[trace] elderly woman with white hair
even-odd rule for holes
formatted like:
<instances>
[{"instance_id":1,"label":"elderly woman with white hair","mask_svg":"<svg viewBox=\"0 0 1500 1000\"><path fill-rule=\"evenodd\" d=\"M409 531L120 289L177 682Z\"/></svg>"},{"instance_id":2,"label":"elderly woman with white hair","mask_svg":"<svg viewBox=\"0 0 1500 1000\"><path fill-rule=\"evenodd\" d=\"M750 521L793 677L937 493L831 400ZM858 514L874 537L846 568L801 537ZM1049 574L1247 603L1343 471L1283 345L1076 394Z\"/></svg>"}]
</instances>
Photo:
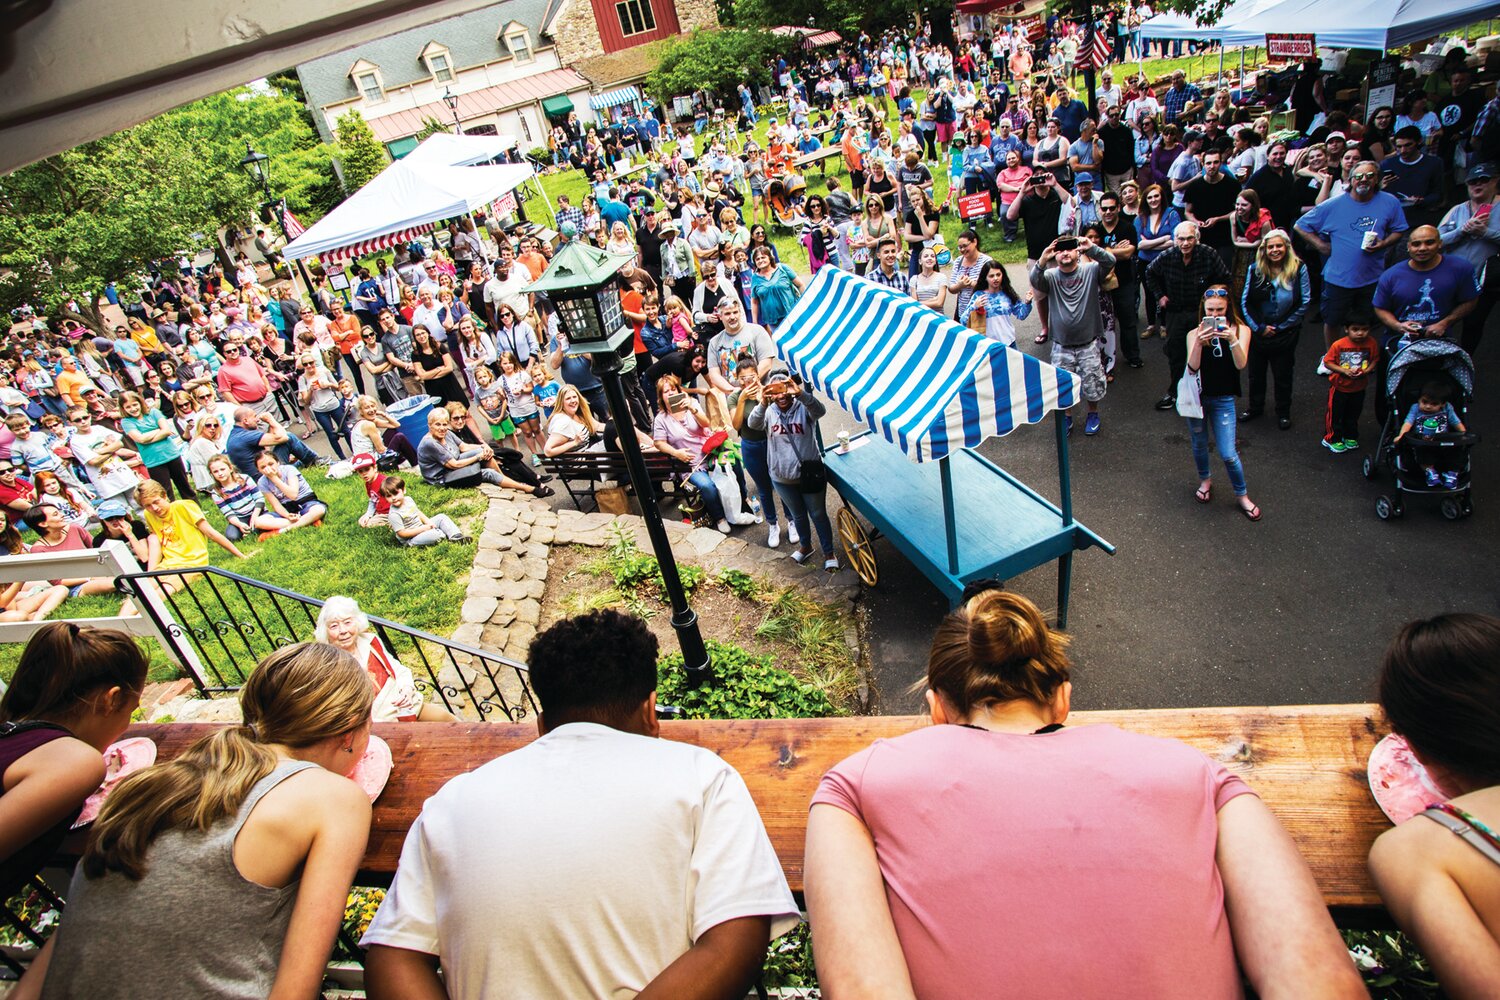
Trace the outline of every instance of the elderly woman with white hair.
<instances>
[{"instance_id":1,"label":"elderly woman with white hair","mask_svg":"<svg viewBox=\"0 0 1500 1000\"><path fill-rule=\"evenodd\" d=\"M379 722L455 721L455 717L443 708L426 702L417 688L413 674L384 644L355 600L345 596L332 596L324 603L316 622L315 636L317 641L330 644L351 654L366 670L376 691L371 713L372 721Z\"/></svg>"}]
</instances>

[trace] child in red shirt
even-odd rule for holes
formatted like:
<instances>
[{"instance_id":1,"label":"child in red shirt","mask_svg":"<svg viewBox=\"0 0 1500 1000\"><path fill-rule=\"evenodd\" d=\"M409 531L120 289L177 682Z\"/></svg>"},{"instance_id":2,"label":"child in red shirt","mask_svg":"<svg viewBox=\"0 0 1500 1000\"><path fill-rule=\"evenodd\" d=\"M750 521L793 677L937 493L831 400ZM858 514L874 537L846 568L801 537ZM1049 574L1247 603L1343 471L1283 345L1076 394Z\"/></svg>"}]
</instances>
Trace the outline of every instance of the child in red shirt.
<instances>
[{"instance_id":1,"label":"child in red shirt","mask_svg":"<svg viewBox=\"0 0 1500 1000\"><path fill-rule=\"evenodd\" d=\"M1379 342L1371 335L1374 319L1367 314L1355 313L1345 322L1345 336L1334 342L1324 357L1324 364L1330 371L1330 388L1323 446L1336 454L1358 448L1357 420L1362 409L1369 375L1375 370L1380 351Z\"/></svg>"},{"instance_id":2,"label":"child in red shirt","mask_svg":"<svg viewBox=\"0 0 1500 1000\"><path fill-rule=\"evenodd\" d=\"M376 457L368 453L361 453L352 457L351 463L356 473L364 482L369 500L366 512L359 519L360 526L370 528L387 526L387 518L390 508L390 501L379 492L385 478L378 469Z\"/></svg>"}]
</instances>

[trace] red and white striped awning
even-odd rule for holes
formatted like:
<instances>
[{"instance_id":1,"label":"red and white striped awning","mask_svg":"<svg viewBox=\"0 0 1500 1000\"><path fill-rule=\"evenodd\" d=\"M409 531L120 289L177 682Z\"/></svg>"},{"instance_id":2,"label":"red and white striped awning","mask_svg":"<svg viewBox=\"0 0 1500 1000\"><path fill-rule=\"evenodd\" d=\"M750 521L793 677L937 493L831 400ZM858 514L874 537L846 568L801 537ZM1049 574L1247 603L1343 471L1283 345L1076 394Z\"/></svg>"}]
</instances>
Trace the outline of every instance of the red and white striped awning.
<instances>
[{"instance_id":1,"label":"red and white striped awning","mask_svg":"<svg viewBox=\"0 0 1500 1000\"><path fill-rule=\"evenodd\" d=\"M434 229L436 225L431 223L402 230L371 239L365 240L318 255L326 261L341 261L361 257L409 241Z\"/></svg>"}]
</instances>

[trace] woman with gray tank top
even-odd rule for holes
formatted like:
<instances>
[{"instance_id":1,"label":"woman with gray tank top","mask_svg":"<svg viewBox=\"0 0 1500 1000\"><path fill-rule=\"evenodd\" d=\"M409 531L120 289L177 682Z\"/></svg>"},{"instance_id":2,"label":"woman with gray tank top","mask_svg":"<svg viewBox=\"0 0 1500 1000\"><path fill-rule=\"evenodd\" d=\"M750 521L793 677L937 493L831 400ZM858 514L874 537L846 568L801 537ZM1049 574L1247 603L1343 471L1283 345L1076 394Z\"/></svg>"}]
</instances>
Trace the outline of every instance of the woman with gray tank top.
<instances>
[{"instance_id":1,"label":"woman with gray tank top","mask_svg":"<svg viewBox=\"0 0 1500 1000\"><path fill-rule=\"evenodd\" d=\"M104 804L68 895L68 909L50 950L34 963L24 987L39 975L44 999L125 1000L138 997L303 1000L317 995L370 827L371 803L356 783L342 776L362 755L369 741L373 688L365 671L351 655L330 645L311 643L280 648L259 662L240 694L244 724L216 729L174 760L145 769L121 782Z\"/></svg>"}]
</instances>

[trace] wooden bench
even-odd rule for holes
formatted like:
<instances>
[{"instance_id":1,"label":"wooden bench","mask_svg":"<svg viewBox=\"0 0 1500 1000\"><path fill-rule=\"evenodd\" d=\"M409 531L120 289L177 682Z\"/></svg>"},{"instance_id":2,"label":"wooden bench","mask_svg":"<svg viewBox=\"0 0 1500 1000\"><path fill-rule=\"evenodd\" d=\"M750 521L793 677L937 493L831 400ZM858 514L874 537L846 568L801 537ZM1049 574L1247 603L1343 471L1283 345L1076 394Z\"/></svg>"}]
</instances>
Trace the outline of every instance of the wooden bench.
<instances>
[{"instance_id":1,"label":"wooden bench","mask_svg":"<svg viewBox=\"0 0 1500 1000\"><path fill-rule=\"evenodd\" d=\"M628 487L630 478L626 460L621 453L607 452L571 452L556 456L543 458L543 469L563 485L578 510L583 511L581 498L588 498L596 512L599 508L597 492L599 482L612 481ZM662 453L646 453L644 457L653 486L677 481L686 476L689 470L680 462ZM582 487L575 489L574 483L584 483Z\"/></svg>"},{"instance_id":2,"label":"wooden bench","mask_svg":"<svg viewBox=\"0 0 1500 1000\"><path fill-rule=\"evenodd\" d=\"M1204 752L1247 780L1290 831L1302 851L1335 918L1345 926L1389 925L1365 866L1373 839L1390 825L1370 796L1365 777L1366 760L1384 729L1374 705L1337 705L1081 712L1072 715L1069 725L1112 724L1131 731L1178 738ZM856 718L662 723L662 736L710 748L737 769L747 782L792 889L802 890L804 832L808 803L822 775L836 763L879 738L892 737L926 724L920 717L862 717ZM522 724L377 724L373 730L391 746L395 770L374 809L373 827L362 869L360 884L385 884L394 872L406 833L425 800L450 779L535 739L535 727ZM150 737L159 745L158 761L172 758L203 733L202 725L134 725L127 735Z\"/></svg>"}]
</instances>

